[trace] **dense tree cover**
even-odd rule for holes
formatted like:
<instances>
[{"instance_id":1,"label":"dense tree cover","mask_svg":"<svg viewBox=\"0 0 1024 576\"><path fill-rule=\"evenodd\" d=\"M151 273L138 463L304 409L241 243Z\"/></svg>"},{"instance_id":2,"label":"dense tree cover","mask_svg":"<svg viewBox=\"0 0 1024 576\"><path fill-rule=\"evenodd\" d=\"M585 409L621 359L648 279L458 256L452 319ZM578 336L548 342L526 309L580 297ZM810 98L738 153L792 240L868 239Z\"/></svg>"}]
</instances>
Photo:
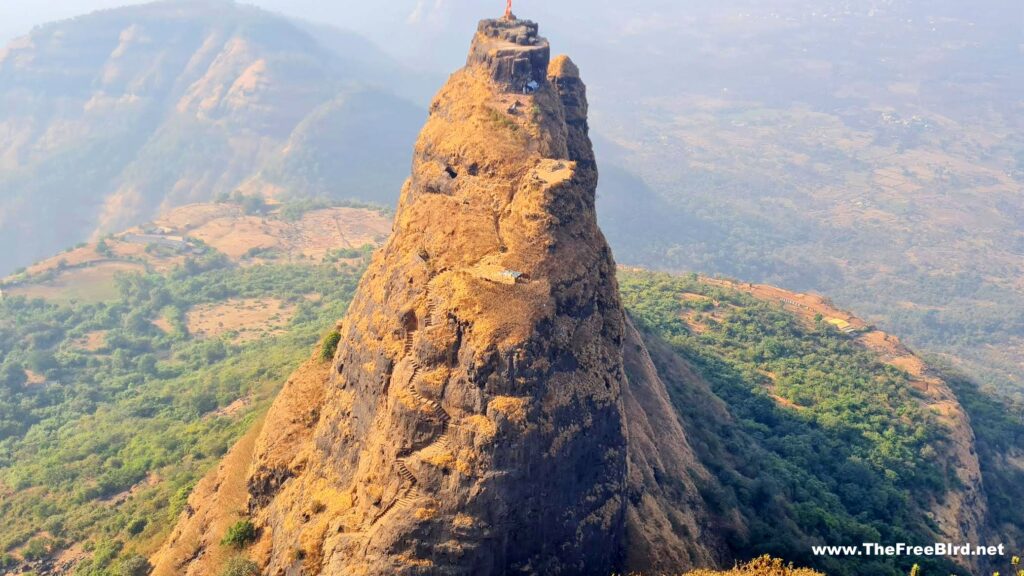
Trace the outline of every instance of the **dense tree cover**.
<instances>
[{"instance_id":1,"label":"dense tree cover","mask_svg":"<svg viewBox=\"0 0 1024 576\"><path fill-rule=\"evenodd\" d=\"M632 316L649 339L664 341L696 367L728 409L734 422L720 422L707 415L710 399L700 397L690 382L668 382L676 407L691 424L691 443L719 483L702 487L703 495L720 514L738 510L749 527L749 534L733 534L730 546L743 557L769 553L837 575L853 574L871 576L908 573L907 559L878 558L859 560L816 557L811 554L811 544L859 544L865 542L933 542L935 536L921 507L939 490L957 483L951 472L945 475L934 458L943 441L937 423L915 402L906 374L881 363L875 356L824 322L808 327L780 308L742 293L701 283L695 275L680 277L648 273L629 273L619 276L623 298ZM921 564L947 575L955 568L935 561ZM702 331L691 330L682 319L684 311L702 325ZM683 299L684 292L701 296Z\"/></svg>"},{"instance_id":2,"label":"dense tree cover","mask_svg":"<svg viewBox=\"0 0 1024 576\"><path fill-rule=\"evenodd\" d=\"M0 561L40 558L80 541L91 558L79 567L78 574L132 574L144 568L131 554L141 544L158 542L182 508L193 484L261 414L286 376L310 353L326 328L343 315L363 268L344 264L271 265L237 268L215 254L191 261L169 275L135 275L118 277L120 299L100 304L57 304L17 297L0 300L0 496L0 515L6 524L0 534ZM297 307L287 333L236 345L232 333L204 340L189 335L185 315L192 306L239 298L281 298ZM217 411L244 397L252 400L239 411L228 414ZM88 336L103 335L98 346L85 346Z\"/></svg>"}]
</instances>

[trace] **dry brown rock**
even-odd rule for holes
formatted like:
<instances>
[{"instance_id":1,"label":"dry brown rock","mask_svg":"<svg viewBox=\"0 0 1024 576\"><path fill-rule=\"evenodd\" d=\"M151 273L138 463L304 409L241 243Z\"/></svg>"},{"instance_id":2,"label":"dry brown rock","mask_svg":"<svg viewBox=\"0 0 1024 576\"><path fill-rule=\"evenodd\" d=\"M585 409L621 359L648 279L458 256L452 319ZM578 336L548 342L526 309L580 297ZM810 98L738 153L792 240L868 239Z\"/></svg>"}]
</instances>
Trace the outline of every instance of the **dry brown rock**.
<instances>
[{"instance_id":1,"label":"dry brown rock","mask_svg":"<svg viewBox=\"0 0 1024 576\"><path fill-rule=\"evenodd\" d=\"M662 383L620 305L612 255L596 223L594 206L597 170L588 134L586 90L572 61L562 56L549 64L549 46L530 21L482 21L466 64L436 96L416 147L412 173L403 190L392 237L373 259L341 327L342 341L319 395L304 386L287 385L271 411L253 450L248 472L249 512L261 535L250 554L271 574L609 574L626 566L681 569L715 560L715 537L708 532L691 476L707 474L694 458ZM190 573L186 554L165 549L157 559L158 573ZM623 358L626 343L637 380L628 383Z\"/></svg>"}]
</instances>

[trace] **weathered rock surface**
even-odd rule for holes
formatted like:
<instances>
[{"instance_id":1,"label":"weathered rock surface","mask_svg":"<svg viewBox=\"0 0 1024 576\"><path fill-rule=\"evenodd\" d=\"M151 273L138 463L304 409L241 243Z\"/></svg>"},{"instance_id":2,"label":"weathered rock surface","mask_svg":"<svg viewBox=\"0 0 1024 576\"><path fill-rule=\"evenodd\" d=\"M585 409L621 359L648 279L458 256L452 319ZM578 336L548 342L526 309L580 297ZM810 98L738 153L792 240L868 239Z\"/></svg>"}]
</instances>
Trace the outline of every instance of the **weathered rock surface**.
<instances>
[{"instance_id":1,"label":"weathered rock surface","mask_svg":"<svg viewBox=\"0 0 1024 576\"><path fill-rule=\"evenodd\" d=\"M705 520L692 478L706 474L691 452L663 385L620 305L612 255L596 223L594 206L597 171L588 135L586 91L575 65L566 56L549 63L549 46L530 21L482 21L465 68L454 74L437 96L416 147L412 175L404 187L392 237L376 255L340 328L342 341L319 395L306 386L287 385L272 409L253 450L247 482L249 513L261 534L250 554L271 574L608 574L625 566L678 569L716 560L714 536L701 530ZM173 540L157 558L158 574L194 573L196 550L174 550ZM184 518L176 533L200 531L193 516ZM627 381L624 344L635 379Z\"/></svg>"}]
</instances>

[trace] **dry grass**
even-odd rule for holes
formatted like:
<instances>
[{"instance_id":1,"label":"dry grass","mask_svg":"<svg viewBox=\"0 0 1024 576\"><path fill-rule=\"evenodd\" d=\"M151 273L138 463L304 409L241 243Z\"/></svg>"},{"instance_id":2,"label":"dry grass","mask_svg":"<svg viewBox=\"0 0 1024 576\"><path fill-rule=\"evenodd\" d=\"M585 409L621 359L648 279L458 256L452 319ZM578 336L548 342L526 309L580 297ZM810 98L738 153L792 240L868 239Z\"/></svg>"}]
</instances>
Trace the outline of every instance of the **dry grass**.
<instances>
[{"instance_id":1,"label":"dry grass","mask_svg":"<svg viewBox=\"0 0 1024 576\"><path fill-rule=\"evenodd\" d=\"M295 313L295 306L288 304L276 299L232 299L222 304L214 304L195 306L186 316L189 333L201 338L216 337L229 332L236 332L235 342L251 341L262 337L283 333L288 323Z\"/></svg>"},{"instance_id":2,"label":"dry grass","mask_svg":"<svg viewBox=\"0 0 1024 576\"><path fill-rule=\"evenodd\" d=\"M320 262L331 251L379 244L391 231L391 218L375 211L353 208L328 208L309 212L293 223L270 216L245 215L239 206L231 204L193 204L171 210L152 223L162 233L200 240L237 262L260 263L272 258L287 261ZM123 241L124 234L104 239L110 252L99 254L96 242L48 258L26 269L26 276L8 277L7 282L25 281L4 290L8 294L61 302L72 300L95 302L113 299L118 296L114 276L117 272L132 273L145 271L166 272L184 263L187 254L173 251L147 251L147 245ZM49 272L57 276L44 282L33 281L31 277ZM253 258L248 257L253 249L266 251L265 255ZM143 233L144 229L136 227L124 233Z\"/></svg>"},{"instance_id":3,"label":"dry grass","mask_svg":"<svg viewBox=\"0 0 1024 576\"><path fill-rule=\"evenodd\" d=\"M26 381L26 386L37 386L46 383L46 377L42 374L40 374L28 369L25 369Z\"/></svg>"},{"instance_id":4,"label":"dry grass","mask_svg":"<svg viewBox=\"0 0 1024 576\"><path fill-rule=\"evenodd\" d=\"M79 350L87 352L96 352L103 348L106 344L106 337L109 331L107 330L99 330L90 332L84 336L72 342L72 346Z\"/></svg>"},{"instance_id":5,"label":"dry grass","mask_svg":"<svg viewBox=\"0 0 1024 576\"><path fill-rule=\"evenodd\" d=\"M353 208L330 208L308 212L298 221L292 222L266 217L241 214L234 211L232 207L225 207L226 212L219 215L205 211L201 222L188 228L188 236L200 240L234 260L239 260L252 250L257 249L276 253L278 257L290 260L307 260L320 261L331 250L342 248L358 248L368 244L377 244L391 232L391 222L387 217L377 212ZM179 218L167 218L166 223L181 223Z\"/></svg>"},{"instance_id":6,"label":"dry grass","mask_svg":"<svg viewBox=\"0 0 1024 576\"><path fill-rule=\"evenodd\" d=\"M97 302L114 299L119 295L114 277L119 273L143 272L145 268L138 264L122 262L102 262L89 267L64 271L52 280L36 284L19 285L4 291L11 295L21 295L31 298L41 298L58 302L74 300L82 302Z\"/></svg>"},{"instance_id":7,"label":"dry grass","mask_svg":"<svg viewBox=\"0 0 1024 576\"><path fill-rule=\"evenodd\" d=\"M521 398L506 396L498 396L491 400L488 405L488 412L494 411L502 414L512 422L520 426L525 426L527 421L527 412L530 400L529 398Z\"/></svg>"},{"instance_id":8,"label":"dry grass","mask_svg":"<svg viewBox=\"0 0 1024 576\"><path fill-rule=\"evenodd\" d=\"M44 273L58 268L59 264L62 263L67 266L78 266L101 257L95 250L95 246L90 245L74 249L57 255L51 258L41 261L26 268L26 273L32 275Z\"/></svg>"},{"instance_id":9,"label":"dry grass","mask_svg":"<svg viewBox=\"0 0 1024 576\"><path fill-rule=\"evenodd\" d=\"M768 556L763 556L753 560L748 563L740 565L728 571L698 570L687 573L686 576L824 576L822 573L804 568L794 568L791 564L787 564L783 560L772 558Z\"/></svg>"}]
</instances>

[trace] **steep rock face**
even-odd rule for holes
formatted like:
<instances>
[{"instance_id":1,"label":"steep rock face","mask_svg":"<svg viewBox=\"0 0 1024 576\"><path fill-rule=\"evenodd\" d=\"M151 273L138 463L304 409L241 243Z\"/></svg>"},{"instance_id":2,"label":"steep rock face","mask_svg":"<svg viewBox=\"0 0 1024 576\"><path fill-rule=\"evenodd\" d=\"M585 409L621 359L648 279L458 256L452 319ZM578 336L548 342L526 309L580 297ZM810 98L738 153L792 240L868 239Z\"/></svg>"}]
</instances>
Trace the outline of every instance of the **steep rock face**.
<instances>
[{"instance_id":1,"label":"steep rock face","mask_svg":"<svg viewBox=\"0 0 1024 576\"><path fill-rule=\"evenodd\" d=\"M569 152L562 101L583 98L577 93L560 94L546 78L547 43L538 39L522 50L480 49L493 39L480 32L468 66L452 78L433 103L431 115L416 147L413 174L403 193L393 238L374 260L342 330L344 342L314 441L321 455L313 472L348 487L354 505L329 530L323 544L323 569L330 573L400 573L435 566L469 573L611 569L615 564L624 508L625 438L620 401L623 316L614 284L614 264L594 220L594 166L578 166ZM274 503L265 511L268 525L287 525L287 511ZM512 92L514 83L527 77L539 87L533 95ZM270 571L284 567L286 550L273 551Z\"/></svg>"},{"instance_id":2,"label":"steep rock face","mask_svg":"<svg viewBox=\"0 0 1024 576\"><path fill-rule=\"evenodd\" d=\"M611 573L626 566L673 569L718 561L714 534L701 532L706 520L693 480L707 474L692 454L664 387L620 306L613 259L595 220L596 165L588 136L586 91L575 65L565 56L549 62L549 46L530 21L482 21L466 64L437 95L416 146L412 175L403 189L392 237L376 255L340 328L342 339L320 401L303 406L294 385L281 392L252 454L248 483L250 515L261 533L250 553L270 574L410 574ZM162 553L161 573L193 572L195 549ZM628 338L636 380L627 382L623 346ZM672 440L659 449L654 440L663 434Z\"/></svg>"},{"instance_id":3,"label":"steep rock face","mask_svg":"<svg viewBox=\"0 0 1024 576\"><path fill-rule=\"evenodd\" d=\"M709 515L696 486L699 481L706 484L715 482L694 452L687 438L686 426L673 406L665 383L640 334L628 321L623 352L628 384L624 389L623 402L627 421L629 470L627 501L625 567L643 573L674 573L685 567L721 565L726 558L722 536L725 529L743 530L742 521L733 513ZM683 373L680 380L688 382L707 398L713 397L709 389L701 389L699 378L689 373L691 369L672 354L662 354L675 372ZM729 416L724 407L707 410L707 419L729 421Z\"/></svg>"}]
</instances>

